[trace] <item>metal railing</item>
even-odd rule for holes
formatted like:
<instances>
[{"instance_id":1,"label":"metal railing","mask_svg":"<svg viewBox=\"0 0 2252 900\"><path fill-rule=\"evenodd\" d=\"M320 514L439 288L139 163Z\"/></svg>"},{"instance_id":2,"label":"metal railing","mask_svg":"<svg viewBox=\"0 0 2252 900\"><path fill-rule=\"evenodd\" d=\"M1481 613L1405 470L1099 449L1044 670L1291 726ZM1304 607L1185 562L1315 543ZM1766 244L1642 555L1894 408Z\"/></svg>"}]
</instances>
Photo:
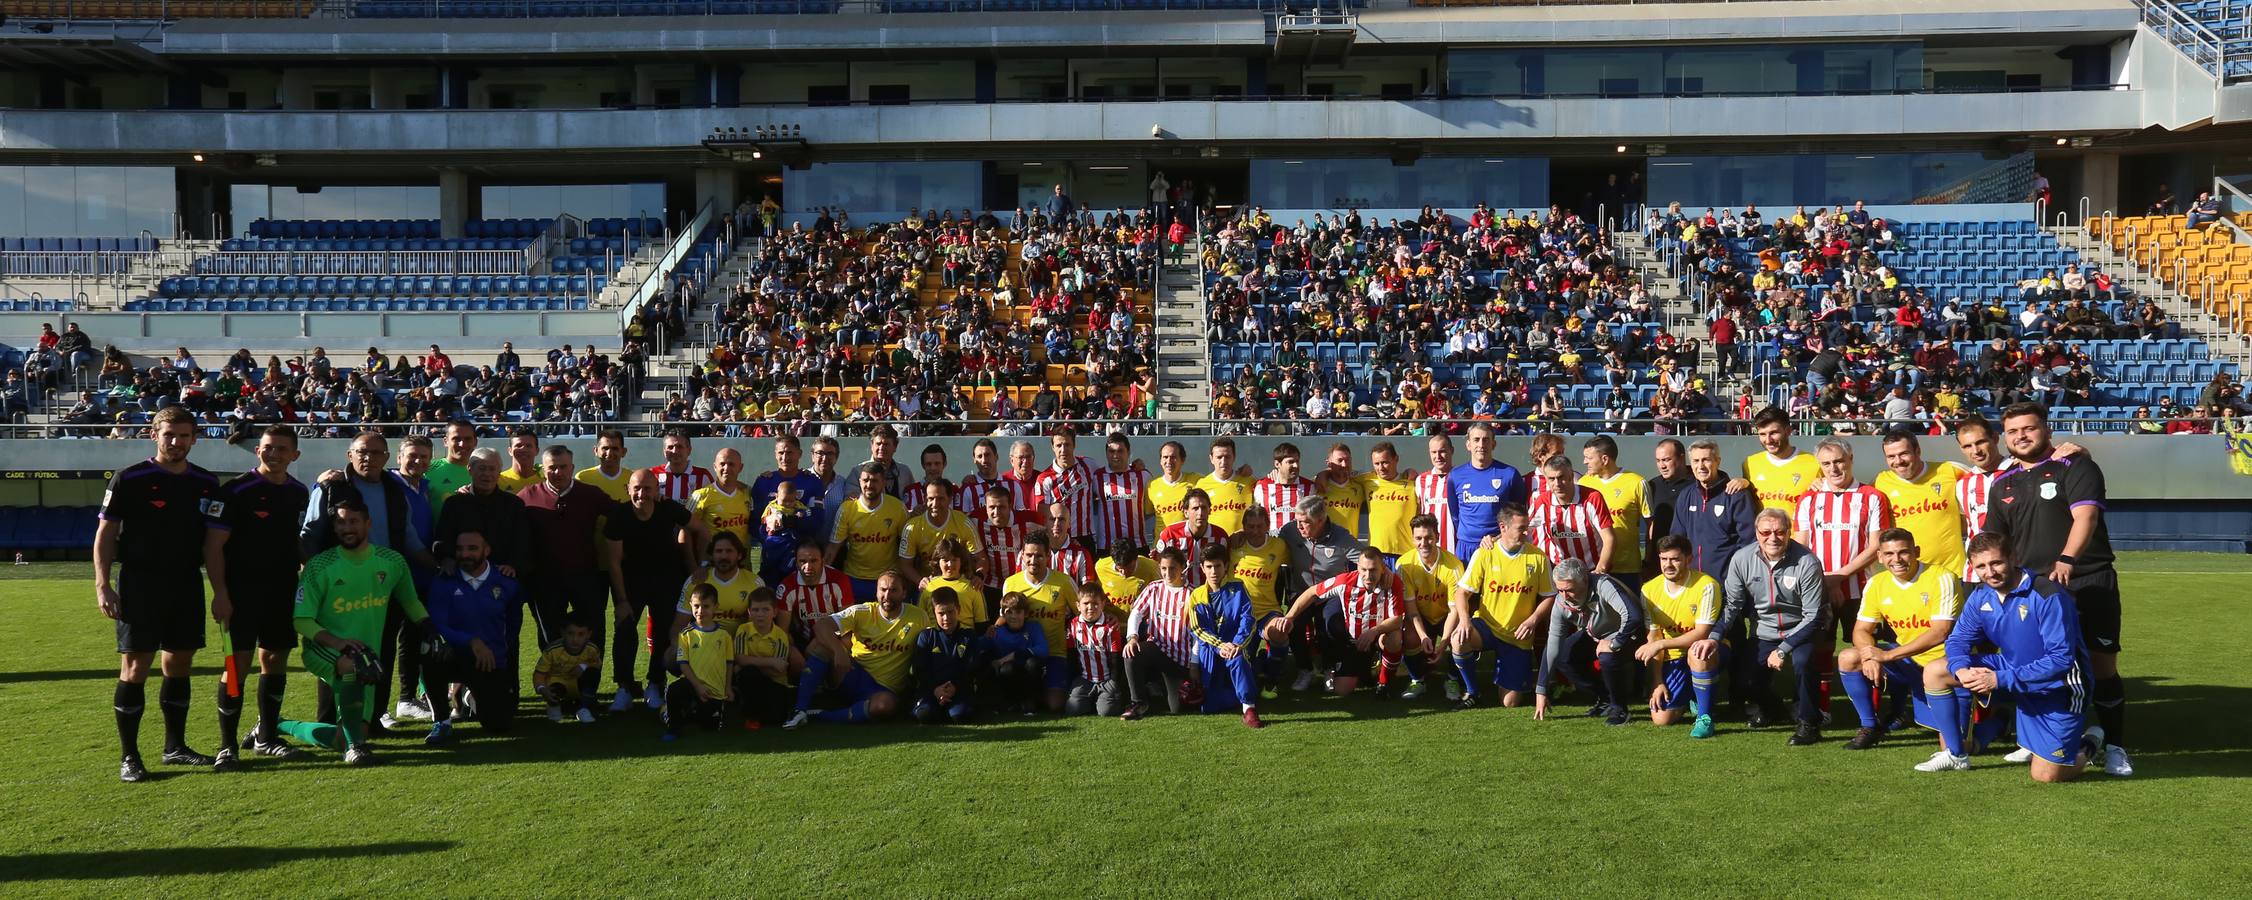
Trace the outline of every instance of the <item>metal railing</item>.
<instances>
[{"instance_id":1,"label":"metal railing","mask_svg":"<svg viewBox=\"0 0 2252 900\"><path fill-rule=\"evenodd\" d=\"M669 248L646 275L643 282L619 310L619 326L621 331L631 322L645 304L669 284L672 271L695 247L698 235L711 222L716 210L715 201L707 201L690 221L675 235Z\"/></svg>"},{"instance_id":2,"label":"metal railing","mask_svg":"<svg viewBox=\"0 0 2252 900\"><path fill-rule=\"evenodd\" d=\"M513 275L525 273L529 248L520 250L392 251L221 251L200 256L193 274L212 275Z\"/></svg>"},{"instance_id":3,"label":"metal railing","mask_svg":"<svg viewBox=\"0 0 2252 900\"><path fill-rule=\"evenodd\" d=\"M2180 51L2202 69L2217 78L2223 78L2226 66L2226 44L2209 27L2167 0L2143 0L2141 16L2143 24Z\"/></svg>"},{"instance_id":4,"label":"metal railing","mask_svg":"<svg viewBox=\"0 0 2252 900\"><path fill-rule=\"evenodd\" d=\"M128 274L138 265L171 251L154 250L138 251L0 251L0 277L39 278L57 278L75 276L112 276Z\"/></svg>"}]
</instances>

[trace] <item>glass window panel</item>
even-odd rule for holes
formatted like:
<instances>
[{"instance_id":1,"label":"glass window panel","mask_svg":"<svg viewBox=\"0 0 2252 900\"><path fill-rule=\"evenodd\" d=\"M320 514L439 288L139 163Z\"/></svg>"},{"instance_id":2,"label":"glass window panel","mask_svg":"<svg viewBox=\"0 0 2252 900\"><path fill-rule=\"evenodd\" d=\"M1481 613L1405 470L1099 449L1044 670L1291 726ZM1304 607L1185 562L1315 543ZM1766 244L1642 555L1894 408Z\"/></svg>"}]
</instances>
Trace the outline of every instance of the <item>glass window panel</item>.
<instances>
[{"instance_id":1,"label":"glass window panel","mask_svg":"<svg viewBox=\"0 0 2252 900\"><path fill-rule=\"evenodd\" d=\"M790 212L815 212L826 206L858 213L903 212L911 208L960 208L981 206L982 165L975 162L929 162L921 163L819 163L806 170L785 171L784 203Z\"/></svg>"},{"instance_id":2,"label":"glass window panel","mask_svg":"<svg viewBox=\"0 0 2252 900\"><path fill-rule=\"evenodd\" d=\"M0 235L17 236L30 236L26 228L25 167L15 166L0 166Z\"/></svg>"},{"instance_id":3,"label":"glass window panel","mask_svg":"<svg viewBox=\"0 0 2252 900\"><path fill-rule=\"evenodd\" d=\"M1498 208L1533 208L1547 205L1548 163L1544 158L1426 158L1408 166L1396 166L1387 158L1363 159L1256 160L1251 163L1251 203L1275 210L1316 210L1358 208L1365 210L1411 210L1430 205L1459 211L1482 201Z\"/></svg>"}]
</instances>

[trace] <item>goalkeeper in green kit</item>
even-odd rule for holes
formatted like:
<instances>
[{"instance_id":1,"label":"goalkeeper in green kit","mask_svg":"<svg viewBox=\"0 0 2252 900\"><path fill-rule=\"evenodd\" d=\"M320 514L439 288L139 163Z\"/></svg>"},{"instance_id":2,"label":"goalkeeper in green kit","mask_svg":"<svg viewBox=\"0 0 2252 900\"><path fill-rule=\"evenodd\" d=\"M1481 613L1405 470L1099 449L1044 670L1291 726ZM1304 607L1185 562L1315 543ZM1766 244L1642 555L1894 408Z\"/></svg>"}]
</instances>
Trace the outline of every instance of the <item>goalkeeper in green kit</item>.
<instances>
[{"instance_id":1,"label":"goalkeeper in green kit","mask_svg":"<svg viewBox=\"0 0 2252 900\"><path fill-rule=\"evenodd\" d=\"M341 494L330 505L337 545L312 557L301 570L293 617L296 631L304 637L304 666L335 693L338 725L284 719L278 730L299 742L344 752L345 763L369 766L377 761L369 749L366 736L368 695L385 677L375 648L393 602L426 635L430 634L429 617L416 594L406 561L397 551L368 543L369 512L364 502L354 494Z\"/></svg>"}]
</instances>

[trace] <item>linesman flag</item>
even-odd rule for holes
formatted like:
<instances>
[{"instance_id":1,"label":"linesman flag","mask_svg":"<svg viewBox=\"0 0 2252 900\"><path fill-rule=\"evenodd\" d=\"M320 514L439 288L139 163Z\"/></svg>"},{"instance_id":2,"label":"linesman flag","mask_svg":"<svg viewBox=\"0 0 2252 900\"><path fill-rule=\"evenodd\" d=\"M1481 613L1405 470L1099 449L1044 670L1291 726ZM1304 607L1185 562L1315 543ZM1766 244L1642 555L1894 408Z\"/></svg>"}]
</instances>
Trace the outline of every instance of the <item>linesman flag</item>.
<instances>
[{"instance_id":1,"label":"linesman flag","mask_svg":"<svg viewBox=\"0 0 2252 900\"><path fill-rule=\"evenodd\" d=\"M2225 430L2221 432L2225 440L2232 470L2239 475L2252 476L2252 432Z\"/></svg>"}]
</instances>

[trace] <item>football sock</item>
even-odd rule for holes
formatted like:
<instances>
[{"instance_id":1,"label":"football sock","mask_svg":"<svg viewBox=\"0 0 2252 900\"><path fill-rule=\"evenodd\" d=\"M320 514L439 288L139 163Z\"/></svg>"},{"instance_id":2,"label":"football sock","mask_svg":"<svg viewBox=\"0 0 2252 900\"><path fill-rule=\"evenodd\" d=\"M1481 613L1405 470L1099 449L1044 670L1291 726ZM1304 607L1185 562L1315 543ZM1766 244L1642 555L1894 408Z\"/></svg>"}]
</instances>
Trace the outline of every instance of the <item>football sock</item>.
<instances>
[{"instance_id":1,"label":"football sock","mask_svg":"<svg viewBox=\"0 0 2252 900\"><path fill-rule=\"evenodd\" d=\"M1402 662L1413 681L1424 681L1429 674L1428 666L1422 653L1411 653L1406 655Z\"/></svg>"},{"instance_id":2,"label":"football sock","mask_svg":"<svg viewBox=\"0 0 2252 900\"><path fill-rule=\"evenodd\" d=\"M2094 680L2094 704L2097 717L2105 732L2105 743L2115 746L2125 747L2123 707L2125 695L2123 680L2120 676L2115 675Z\"/></svg>"},{"instance_id":3,"label":"football sock","mask_svg":"<svg viewBox=\"0 0 2252 900\"><path fill-rule=\"evenodd\" d=\"M1476 660L1476 654L1463 654L1457 653L1452 656L1462 684L1465 698L1475 696L1475 676L1474 671Z\"/></svg>"},{"instance_id":4,"label":"football sock","mask_svg":"<svg viewBox=\"0 0 2252 900\"><path fill-rule=\"evenodd\" d=\"M218 714L220 747L225 750L233 750L238 748L239 724L244 705L242 696L236 695L230 696L223 678L215 694Z\"/></svg>"},{"instance_id":5,"label":"football sock","mask_svg":"<svg viewBox=\"0 0 2252 900\"><path fill-rule=\"evenodd\" d=\"M1962 733L1959 727L1960 714L1959 707L1967 695L1958 696L1957 689L1926 690L1926 698L1933 712L1934 726L1939 733L1943 747L1950 755L1959 757L1967 755L1964 750Z\"/></svg>"},{"instance_id":6,"label":"football sock","mask_svg":"<svg viewBox=\"0 0 2252 900\"><path fill-rule=\"evenodd\" d=\"M823 711L816 716L820 721L839 723L863 723L869 721L865 701L856 701L848 707L841 709Z\"/></svg>"},{"instance_id":7,"label":"football sock","mask_svg":"<svg viewBox=\"0 0 2252 900\"><path fill-rule=\"evenodd\" d=\"M800 678L796 710L803 711L810 709L816 692L826 681L831 669L831 663L822 655L808 653L806 660L806 666Z\"/></svg>"},{"instance_id":8,"label":"football sock","mask_svg":"<svg viewBox=\"0 0 2252 900\"><path fill-rule=\"evenodd\" d=\"M190 698L190 678L186 676L164 676L160 681L159 700L160 711L164 722L165 746L167 750L184 747L184 736Z\"/></svg>"},{"instance_id":9,"label":"football sock","mask_svg":"<svg viewBox=\"0 0 2252 900\"><path fill-rule=\"evenodd\" d=\"M1711 716L1715 677L1712 672L1691 670L1691 679L1695 710L1698 716L1707 717Z\"/></svg>"},{"instance_id":10,"label":"football sock","mask_svg":"<svg viewBox=\"0 0 2252 900\"><path fill-rule=\"evenodd\" d=\"M1860 728L1872 728L1878 725L1875 708L1874 689L1869 679L1857 668L1840 671L1840 681L1859 718Z\"/></svg>"},{"instance_id":11,"label":"football sock","mask_svg":"<svg viewBox=\"0 0 2252 900\"><path fill-rule=\"evenodd\" d=\"M118 681L113 696L113 706L122 754L126 758L138 758L137 738L141 719L145 708L145 685L138 682Z\"/></svg>"},{"instance_id":12,"label":"football sock","mask_svg":"<svg viewBox=\"0 0 2252 900\"><path fill-rule=\"evenodd\" d=\"M340 677L336 692L338 726L342 730L345 749L356 747L365 742L365 730L367 723L366 707L368 688L352 676Z\"/></svg>"},{"instance_id":13,"label":"football sock","mask_svg":"<svg viewBox=\"0 0 2252 900\"><path fill-rule=\"evenodd\" d=\"M303 744L334 750L341 748L338 739L340 730L334 725L315 721L283 720L275 726L280 733Z\"/></svg>"},{"instance_id":14,"label":"football sock","mask_svg":"<svg viewBox=\"0 0 2252 900\"><path fill-rule=\"evenodd\" d=\"M272 674L260 673L258 685L258 705L259 719L256 733L263 739L270 741L280 737L274 727L280 720L286 684L286 674L277 672Z\"/></svg>"}]
</instances>

